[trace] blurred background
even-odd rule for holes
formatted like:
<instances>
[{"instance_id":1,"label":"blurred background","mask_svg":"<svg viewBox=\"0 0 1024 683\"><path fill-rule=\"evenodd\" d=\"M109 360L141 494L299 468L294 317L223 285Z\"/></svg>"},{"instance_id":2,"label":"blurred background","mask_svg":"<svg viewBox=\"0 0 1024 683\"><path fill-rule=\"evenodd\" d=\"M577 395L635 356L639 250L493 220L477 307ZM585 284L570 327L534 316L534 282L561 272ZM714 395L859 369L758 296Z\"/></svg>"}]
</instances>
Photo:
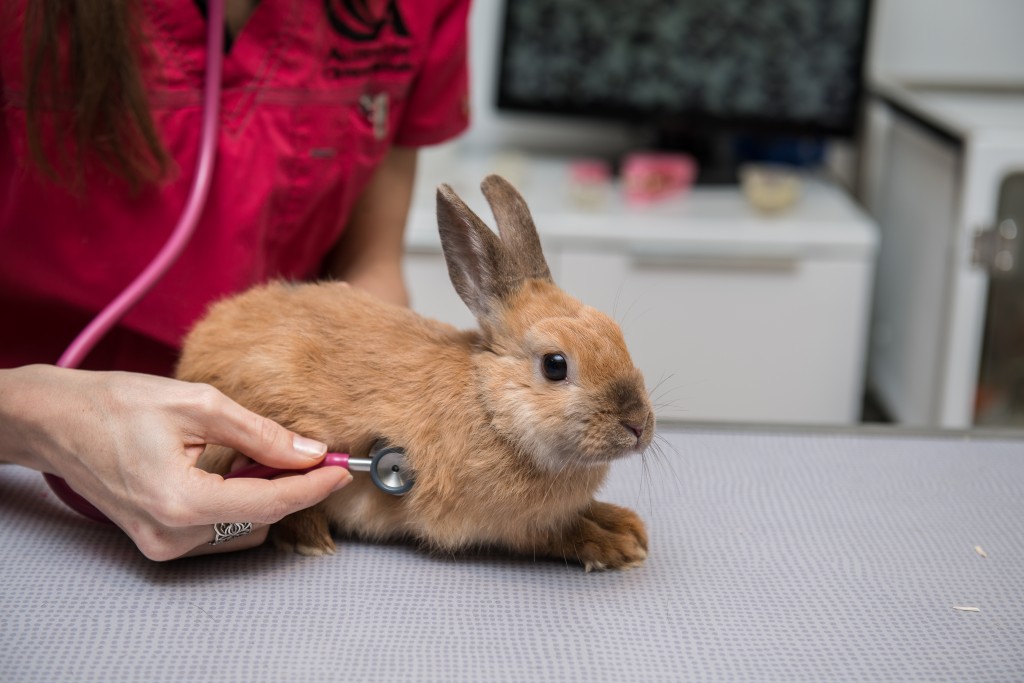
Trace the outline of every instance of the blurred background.
<instances>
[{"instance_id":1,"label":"blurred background","mask_svg":"<svg viewBox=\"0 0 1024 683\"><path fill-rule=\"evenodd\" d=\"M447 181L486 219L491 217L476 188L486 172L501 172L520 188L531 205L554 276L565 289L618 319L664 421L832 425L885 422L923 428L1018 427L1024 425L1024 274L1018 227L1024 227L1024 43L1016 36L1024 21L1024 3L1016 0L645 0L476 0L471 14L472 128L455 143L424 151L407 241L406 271L415 309L463 327L474 323L449 286L433 220L433 189Z\"/></svg>"}]
</instances>

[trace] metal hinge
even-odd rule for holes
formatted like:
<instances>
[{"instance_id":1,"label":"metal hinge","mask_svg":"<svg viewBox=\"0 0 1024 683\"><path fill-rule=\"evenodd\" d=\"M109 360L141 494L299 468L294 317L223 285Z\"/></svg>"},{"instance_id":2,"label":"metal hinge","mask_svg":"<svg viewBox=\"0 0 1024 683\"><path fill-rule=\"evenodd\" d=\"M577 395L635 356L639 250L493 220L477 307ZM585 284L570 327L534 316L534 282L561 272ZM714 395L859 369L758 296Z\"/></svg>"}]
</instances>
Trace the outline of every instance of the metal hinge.
<instances>
[{"instance_id":1,"label":"metal hinge","mask_svg":"<svg viewBox=\"0 0 1024 683\"><path fill-rule=\"evenodd\" d=\"M1007 218L999 222L997 226L991 226L976 230L974 235L972 261L974 265L985 269L991 276L1004 276L1013 273L1017 266L1018 241L1019 230L1016 222L1012 219Z\"/></svg>"}]
</instances>

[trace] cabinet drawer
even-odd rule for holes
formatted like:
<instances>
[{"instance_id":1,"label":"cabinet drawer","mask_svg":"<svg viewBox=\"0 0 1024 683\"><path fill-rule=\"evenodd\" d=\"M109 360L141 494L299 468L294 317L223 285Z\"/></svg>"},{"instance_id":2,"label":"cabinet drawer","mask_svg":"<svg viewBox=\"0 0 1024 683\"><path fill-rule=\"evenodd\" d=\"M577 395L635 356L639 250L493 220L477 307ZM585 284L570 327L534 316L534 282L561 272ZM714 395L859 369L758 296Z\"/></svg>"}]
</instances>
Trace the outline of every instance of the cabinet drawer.
<instances>
[{"instance_id":1,"label":"cabinet drawer","mask_svg":"<svg viewBox=\"0 0 1024 683\"><path fill-rule=\"evenodd\" d=\"M840 424L858 421L863 381L865 331L871 272L868 260L801 259L781 253L742 258L676 258L565 249L558 254L561 285L569 292L613 316L621 324L635 361L644 373L660 418L693 421L723 421Z\"/></svg>"}]
</instances>

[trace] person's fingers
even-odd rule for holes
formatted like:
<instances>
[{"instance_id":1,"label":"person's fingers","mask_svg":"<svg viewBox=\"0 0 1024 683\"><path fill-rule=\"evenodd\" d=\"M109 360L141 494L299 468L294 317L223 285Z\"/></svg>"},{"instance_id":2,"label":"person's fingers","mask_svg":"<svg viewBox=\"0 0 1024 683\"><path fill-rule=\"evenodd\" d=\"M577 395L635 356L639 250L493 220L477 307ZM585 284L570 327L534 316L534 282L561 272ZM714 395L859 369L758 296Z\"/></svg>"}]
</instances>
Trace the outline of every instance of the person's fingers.
<instances>
[{"instance_id":1,"label":"person's fingers","mask_svg":"<svg viewBox=\"0 0 1024 683\"><path fill-rule=\"evenodd\" d=\"M147 558L156 561L167 561L185 557L247 549L258 546L265 541L269 531L269 525L254 524L250 534L213 545L209 544L215 537L214 526L211 524L182 529L169 530L158 527L149 527L131 538Z\"/></svg>"},{"instance_id":2,"label":"person's fingers","mask_svg":"<svg viewBox=\"0 0 1024 683\"><path fill-rule=\"evenodd\" d=\"M211 524L203 540L199 544L180 557L190 557L250 549L258 546L265 542L269 532L270 527L265 525L254 525L252 533L244 536L226 541L216 545L210 545L214 537L214 532Z\"/></svg>"},{"instance_id":3,"label":"person's fingers","mask_svg":"<svg viewBox=\"0 0 1024 683\"><path fill-rule=\"evenodd\" d=\"M196 470L196 483L192 497L195 502L191 508L194 524L234 521L245 521L267 524L275 523L288 514L310 507L346 485L352 480L351 474L342 467L322 467L301 475L281 477L271 480L244 478L225 480L218 476Z\"/></svg>"},{"instance_id":4,"label":"person's fingers","mask_svg":"<svg viewBox=\"0 0 1024 683\"><path fill-rule=\"evenodd\" d=\"M326 453L326 444L293 433L271 420L246 409L212 387L197 385L200 395L192 426L196 438L205 443L213 443L233 448L263 464L282 469L303 469L318 463Z\"/></svg>"},{"instance_id":5,"label":"person's fingers","mask_svg":"<svg viewBox=\"0 0 1024 683\"><path fill-rule=\"evenodd\" d=\"M341 467L326 467L301 475L287 476L272 480L252 479L227 479L195 469L199 486L189 485L189 493L177 507L168 506L166 513L155 515L154 523L135 523L122 526L139 548L151 560L164 561L186 556L199 555L252 548L266 540L268 525L276 522L286 515L311 506L352 481L351 473ZM254 528L251 534L213 546L207 546L214 536L213 525L219 522L251 522Z\"/></svg>"}]
</instances>

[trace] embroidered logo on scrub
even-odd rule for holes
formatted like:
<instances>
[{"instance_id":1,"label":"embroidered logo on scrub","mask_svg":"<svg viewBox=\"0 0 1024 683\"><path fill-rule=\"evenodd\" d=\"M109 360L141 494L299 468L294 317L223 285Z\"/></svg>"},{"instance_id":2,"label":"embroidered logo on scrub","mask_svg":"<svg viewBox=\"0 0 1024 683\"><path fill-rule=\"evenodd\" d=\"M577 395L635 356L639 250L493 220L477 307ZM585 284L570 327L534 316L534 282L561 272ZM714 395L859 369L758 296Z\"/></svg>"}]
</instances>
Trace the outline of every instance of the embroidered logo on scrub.
<instances>
[{"instance_id":1,"label":"embroidered logo on scrub","mask_svg":"<svg viewBox=\"0 0 1024 683\"><path fill-rule=\"evenodd\" d=\"M397 0L325 0L325 10L330 25L340 39L329 51L323 74L328 80L342 80L348 78L361 78L387 73L392 74L415 71L412 56L413 37L400 13Z\"/></svg>"},{"instance_id":2,"label":"embroidered logo on scrub","mask_svg":"<svg viewBox=\"0 0 1024 683\"><path fill-rule=\"evenodd\" d=\"M326 10L331 25L338 34L357 42L373 41L379 36L383 28L390 24L391 29L399 36L408 37L410 34L399 12L396 0L325 0Z\"/></svg>"}]
</instances>

